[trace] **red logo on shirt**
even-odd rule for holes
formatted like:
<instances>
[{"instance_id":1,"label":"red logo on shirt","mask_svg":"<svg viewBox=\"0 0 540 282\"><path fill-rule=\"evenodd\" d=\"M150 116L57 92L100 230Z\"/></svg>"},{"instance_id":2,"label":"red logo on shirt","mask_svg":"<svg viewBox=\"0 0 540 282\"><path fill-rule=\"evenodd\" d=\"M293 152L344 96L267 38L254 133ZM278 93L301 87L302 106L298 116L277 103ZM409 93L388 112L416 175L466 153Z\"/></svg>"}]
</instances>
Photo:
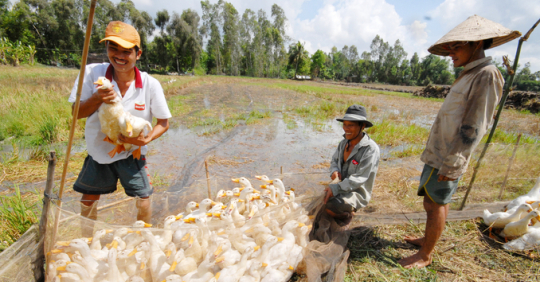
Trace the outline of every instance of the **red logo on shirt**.
<instances>
[{"instance_id":1,"label":"red logo on shirt","mask_svg":"<svg viewBox=\"0 0 540 282\"><path fill-rule=\"evenodd\" d=\"M352 163L354 165L358 165L358 162L355 160L353 160Z\"/></svg>"},{"instance_id":2,"label":"red logo on shirt","mask_svg":"<svg viewBox=\"0 0 540 282\"><path fill-rule=\"evenodd\" d=\"M142 103L135 103L135 110L137 110L141 111L145 110L145 104L144 102Z\"/></svg>"}]
</instances>

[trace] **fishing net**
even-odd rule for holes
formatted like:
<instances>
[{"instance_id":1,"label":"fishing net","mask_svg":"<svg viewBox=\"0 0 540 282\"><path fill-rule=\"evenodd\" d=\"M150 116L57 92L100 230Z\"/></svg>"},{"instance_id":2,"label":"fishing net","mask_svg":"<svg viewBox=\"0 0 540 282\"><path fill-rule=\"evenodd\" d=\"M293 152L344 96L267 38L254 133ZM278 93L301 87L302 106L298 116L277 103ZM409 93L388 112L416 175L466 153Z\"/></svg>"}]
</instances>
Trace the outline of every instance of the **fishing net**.
<instances>
[{"instance_id":1,"label":"fishing net","mask_svg":"<svg viewBox=\"0 0 540 282\"><path fill-rule=\"evenodd\" d=\"M152 241L147 237L149 233L161 244L160 240L174 234L172 241L179 248L167 256L156 259L151 256L147 258L138 252L131 256L125 252L142 243L127 240L119 244L116 260L118 268L131 264L130 271L124 271L123 278L134 275L139 276L145 281L163 281L167 276L180 273L170 270L175 261L174 252L179 253L185 242L194 239L199 242L202 255L197 263L196 276L206 272L215 274L225 271L212 262L217 258L214 254L220 246L214 234L221 234L231 225L223 220L209 220L207 224L195 223L185 223L171 231L164 221L169 216L185 212L187 204L192 201L198 202L208 197L208 186L214 199L219 189L231 189L236 185L228 179L211 178L210 180L195 181L188 188L178 192L158 192L151 195L152 209L152 227L133 227L138 212L135 203L138 199L128 198L121 194L106 195L94 206L97 216L97 220L91 220L81 216L81 202L76 199L65 200L61 206L53 204L49 212L47 231L44 241L47 275L45 281L51 281L67 272L56 269L65 265L65 259L84 264L79 255L82 251L69 244L82 240L90 251L99 255L101 249L101 262L109 262L108 252L103 252L104 248L111 250L118 242L115 237L127 238L126 231L140 231L138 235L143 237L142 242ZM278 176L282 178L287 190L293 188L297 195L294 202L282 203L260 210L250 219L239 225L237 221L232 221L236 228L241 231L240 238L248 246L258 246L242 269L235 272L245 275L276 275L277 270L281 272L273 281L288 281L295 271L306 276L309 281L321 281L321 276L327 281L342 281L348 253L343 253L347 242L346 233L333 231L332 219L319 213L322 201L321 192L324 188L322 180L328 178L327 174L286 174ZM257 253L276 246L276 244L265 247L266 242L260 239L249 222L259 222L271 230L273 236L281 242L279 230L289 224L294 235L293 244L282 253L289 258L280 264L257 268L255 262ZM315 218L319 221L317 230L326 229L327 238L321 237L320 244L314 241L310 242L309 228ZM311 262L322 256L325 258L336 257L336 262L329 267L319 261L317 265ZM93 281L106 280L107 270L93 275ZM92 239L82 236L85 229L90 229L94 234ZM232 243L232 249L243 248L241 244ZM264 183L250 179L254 187ZM29 276L19 281L37 281ZM162 253L167 254L166 246L161 246ZM58 227L54 228L54 223L58 221ZM189 247L182 250L187 254ZM13 267L11 271L22 269ZM325 278L334 277L330 280Z\"/></svg>"}]
</instances>

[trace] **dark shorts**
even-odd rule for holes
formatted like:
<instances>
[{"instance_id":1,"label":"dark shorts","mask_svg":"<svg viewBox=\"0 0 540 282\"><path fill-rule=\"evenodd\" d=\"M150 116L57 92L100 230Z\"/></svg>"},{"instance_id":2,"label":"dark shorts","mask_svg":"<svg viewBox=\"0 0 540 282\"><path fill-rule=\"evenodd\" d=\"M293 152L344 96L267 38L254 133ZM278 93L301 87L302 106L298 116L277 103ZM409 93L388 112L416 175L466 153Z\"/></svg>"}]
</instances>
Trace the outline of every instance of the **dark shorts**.
<instances>
[{"instance_id":1,"label":"dark shorts","mask_svg":"<svg viewBox=\"0 0 540 282\"><path fill-rule=\"evenodd\" d=\"M335 213L336 214L341 214L345 212L355 212L356 210L353 206L347 203L338 195L339 196L332 197L327 201L326 206L325 208Z\"/></svg>"},{"instance_id":2,"label":"dark shorts","mask_svg":"<svg viewBox=\"0 0 540 282\"><path fill-rule=\"evenodd\" d=\"M439 170L432 167L426 164L423 169L420 179L420 183L417 195L420 196L427 196L434 202L440 205L445 205L451 202L452 195L456 192L460 178L453 181L444 181L438 182L438 174Z\"/></svg>"},{"instance_id":3,"label":"dark shorts","mask_svg":"<svg viewBox=\"0 0 540 282\"><path fill-rule=\"evenodd\" d=\"M119 179L127 195L133 197L149 197L153 192L153 188L149 180L149 176L146 167L146 160L144 155L138 160L134 159L131 155L127 159L119 160L110 164L98 164L89 154L85 160L80 173L73 187L75 191L86 194L98 195L112 193L117 190L117 183Z\"/></svg>"}]
</instances>

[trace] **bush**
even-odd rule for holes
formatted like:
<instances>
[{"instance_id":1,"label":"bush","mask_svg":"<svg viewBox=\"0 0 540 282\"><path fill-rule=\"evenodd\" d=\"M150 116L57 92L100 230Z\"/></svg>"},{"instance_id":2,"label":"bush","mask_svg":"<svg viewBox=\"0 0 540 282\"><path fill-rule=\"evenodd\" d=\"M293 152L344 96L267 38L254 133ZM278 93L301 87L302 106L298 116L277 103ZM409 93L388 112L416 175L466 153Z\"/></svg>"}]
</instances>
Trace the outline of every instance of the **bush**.
<instances>
[{"instance_id":1,"label":"bush","mask_svg":"<svg viewBox=\"0 0 540 282\"><path fill-rule=\"evenodd\" d=\"M540 81L519 81L521 82L517 82L516 85L515 89L517 90L528 91L540 92Z\"/></svg>"}]
</instances>

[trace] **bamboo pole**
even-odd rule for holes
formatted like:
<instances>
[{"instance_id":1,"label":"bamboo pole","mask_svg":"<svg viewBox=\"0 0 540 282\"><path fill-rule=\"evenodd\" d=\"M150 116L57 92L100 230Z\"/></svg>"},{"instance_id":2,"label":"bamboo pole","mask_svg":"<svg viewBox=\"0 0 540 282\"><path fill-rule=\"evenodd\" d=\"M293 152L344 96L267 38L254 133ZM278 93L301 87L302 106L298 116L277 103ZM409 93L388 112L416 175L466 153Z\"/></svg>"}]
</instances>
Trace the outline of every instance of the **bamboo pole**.
<instances>
[{"instance_id":1,"label":"bamboo pole","mask_svg":"<svg viewBox=\"0 0 540 282\"><path fill-rule=\"evenodd\" d=\"M62 205L62 199L70 156L73 142L73 138L78 117L80 102L82 87L86 67L93 22L94 14L97 0L92 0L90 4L90 8L87 22L85 40L84 44L78 83L76 95L76 101L73 108L72 117L72 121L69 136L68 145L67 145L65 158L58 196L57 204L60 209ZM59 209L56 210L55 223L52 236L53 242L56 241L56 237L59 221Z\"/></svg>"},{"instance_id":2,"label":"bamboo pole","mask_svg":"<svg viewBox=\"0 0 540 282\"><path fill-rule=\"evenodd\" d=\"M521 50L523 42L528 40L529 36L540 22L540 18L526 34L519 39L519 40L513 67L511 68L507 65L509 71L510 77L505 88L504 93L499 104L498 111L493 124L492 128L476 165L470 182L460 207L459 210L463 210L469 194L471 190L483 158L485 155L495 131L506 100L511 90L518 64Z\"/></svg>"},{"instance_id":3,"label":"bamboo pole","mask_svg":"<svg viewBox=\"0 0 540 282\"><path fill-rule=\"evenodd\" d=\"M208 165L206 158L205 161L205 166L206 172L207 184L208 194L208 198L212 199L211 190L209 174Z\"/></svg>"},{"instance_id":4,"label":"bamboo pole","mask_svg":"<svg viewBox=\"0 0 540 282\"><path fill-rule=\"evenodd\" d=\"M511 157L510 157L508 166L503 183L502 183L498 199L501 200L508 177L512 165L519 145L522 134L520 133L517 138L517 140Z\"/></svg>"}]
</instances>

